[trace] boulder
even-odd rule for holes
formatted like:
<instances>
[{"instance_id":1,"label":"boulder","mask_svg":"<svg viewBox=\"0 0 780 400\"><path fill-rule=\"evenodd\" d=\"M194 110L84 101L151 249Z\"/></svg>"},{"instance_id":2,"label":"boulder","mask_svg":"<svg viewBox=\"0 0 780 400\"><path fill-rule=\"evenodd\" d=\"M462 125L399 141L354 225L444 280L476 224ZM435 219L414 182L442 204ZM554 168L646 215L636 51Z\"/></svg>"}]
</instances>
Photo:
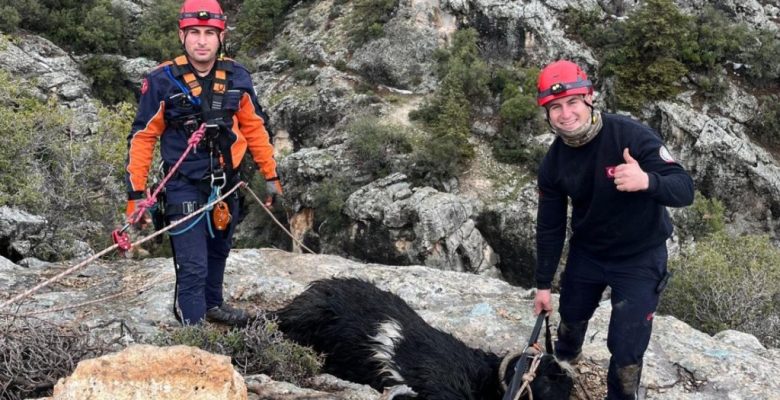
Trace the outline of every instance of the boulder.
<instances>
[{"instance_id":1,"label":"boulder","mask_svg":"<svg viewBox=\"0 0 780 400\"><path fill-rule=\"evenodd\" d=\"M380 38L367 43L355 51L348 67L359 72L370 81L422 93L433 91L438 86L435 71L435 59L433 55L439 44L436 32L430 26L425 28L416 26L406 13L399 13L399 16L388 22L384 27L385 34Z\"/></svg>"},{"instance_id":2,"label":"boulder","mask_svg":"<svg viewBox=\"0 0 780 400\"><path fill-rule=\"evenodd\" d=\"M344 212L352 220L349 230L348 248L350 253L369 261L406 265L411 264L421 264L441 269L482 274L495 277L499 275L496 265L499 259L477 229L474 219L476 206L466 199L452 194L439 192L429 187L411 188L405 175L396 173L368 184L350 195L344 207Z\"/></svg>"},{"instance_id":3,"label":"boulder","mask_svg":"<svg viewBox=\"0 0 780 400\"><path fill-rule=\"evenodd\" d=\"M60 380L55 387L52 400L133 400L142 398L160 400L173 400L186 399L191 400L206 399L243 400L247 399L247 391L243 378L232 366L228 357L211 354L202 350L187 346L158 347L149 345L133 345L120 352L80 362L71 376Z\"/></svg>"}]
</instances>

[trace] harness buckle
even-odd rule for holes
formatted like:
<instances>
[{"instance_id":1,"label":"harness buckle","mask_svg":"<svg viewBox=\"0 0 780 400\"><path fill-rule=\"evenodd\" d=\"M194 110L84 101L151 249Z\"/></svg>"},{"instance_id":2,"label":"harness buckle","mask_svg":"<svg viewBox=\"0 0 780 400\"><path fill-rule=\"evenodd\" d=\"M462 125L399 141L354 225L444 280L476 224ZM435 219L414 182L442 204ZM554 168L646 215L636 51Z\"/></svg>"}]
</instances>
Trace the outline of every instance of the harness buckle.
<instances>
[{"instance_id":1,"label":"harness buckle","mask_svg":"<svg viewBox=\"0 0 780 400\"><path fill-rule=\"evenodd\" d=\"M206 126L206 138L212 140L216 139L219 135L220 131L220 125L213 123L207 123Z\"/></svg>"},{"instance_id":2,"label":"harness buckle","mask_svg":"<svg viewBox=\"0 0 780 400\"><path fill-rule=\"evenodd\" d=\"M219 169L211 173L211 187L214 188L221 189L225 186L227 182L227 178L225 173L223 169Z\"/></svg>"},{"instance_id":3,"label":"harness buckle","mask_svg":"<svg viewBox=\"0 0 780 400\"><path fill-rule=\"evenodd\" d=\"M187 201L181 203L182 213L182 214L187 215L194 213L196 210L198 205L197 201Z\"/></svg>"}]
</instances>

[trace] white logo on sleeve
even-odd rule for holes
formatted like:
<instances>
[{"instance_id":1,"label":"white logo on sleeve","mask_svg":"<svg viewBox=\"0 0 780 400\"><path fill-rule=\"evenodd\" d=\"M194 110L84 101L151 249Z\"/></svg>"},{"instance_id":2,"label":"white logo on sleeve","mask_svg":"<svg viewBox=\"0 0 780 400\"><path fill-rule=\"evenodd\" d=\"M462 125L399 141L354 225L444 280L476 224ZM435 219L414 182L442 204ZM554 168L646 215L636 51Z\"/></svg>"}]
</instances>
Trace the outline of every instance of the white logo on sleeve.
<instances>
[{"instance_id":1,"label":"white logo on sleeve","mask_svg":"<svg viewBox=\"0 0 780 400\"><path fill-rule=\"evenodd\" d=\"M676 162L669 151L665 146L661 146L659 149L659 155L661 159L668 163L674 163Z\"/></svg>"}]
</instances>

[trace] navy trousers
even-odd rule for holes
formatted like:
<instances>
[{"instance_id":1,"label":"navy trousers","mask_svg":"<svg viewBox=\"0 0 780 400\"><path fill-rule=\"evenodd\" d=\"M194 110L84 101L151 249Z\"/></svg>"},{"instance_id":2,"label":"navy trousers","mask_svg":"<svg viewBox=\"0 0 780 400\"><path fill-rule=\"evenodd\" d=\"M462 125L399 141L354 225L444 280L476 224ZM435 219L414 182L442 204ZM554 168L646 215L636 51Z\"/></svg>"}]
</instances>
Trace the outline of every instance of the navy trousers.
<instances>
[{"instance_id":1,"label":"navy trousers","mask_svg":"<svg viewBox=\"0 0 780 400\"><path fill-rule=\"evenodd\" d=\"M232 236L238 216L238 202L235 194L226 198L233 220L226 231L218 231L212 227L214 238L210 235L205 214L199 222L183 233L170 236L175 256L176 272L176 308L182 323L186 325L199 324L204 318L207 309L223 305L223 279L226 261L232 245ZM166 186L166 204L179 205L186 202L196 202L202 205L208 204L209 194L190 183L180 179L169 182ZM192 224L198 217L194 218L173 229L172 232L179 232ZM167 216L172 223L185 216L180 213Z\"/></svg>"},{"instance_id":2,"label":"navy trousers","mask_svg":"<svg viewBox=\"0 0 780 400\"><path fill-rule=\"evenodd\" d=\"M598 306L603 292L608 285L611 289L612 310L608 333L608 348L611 354L607 381L608 387L608 399L636 399L638 390L644 354L650 340L653 318L660 296L655 290L666 272L668 255L665 243L633 256L618 258L600 257L573 246L570 250L561 283L560 302L561 323L558 328L558 337L555 348L556 355L563 360L572 360L580 354L589 320Z\"/></svg>"}]
</instances>

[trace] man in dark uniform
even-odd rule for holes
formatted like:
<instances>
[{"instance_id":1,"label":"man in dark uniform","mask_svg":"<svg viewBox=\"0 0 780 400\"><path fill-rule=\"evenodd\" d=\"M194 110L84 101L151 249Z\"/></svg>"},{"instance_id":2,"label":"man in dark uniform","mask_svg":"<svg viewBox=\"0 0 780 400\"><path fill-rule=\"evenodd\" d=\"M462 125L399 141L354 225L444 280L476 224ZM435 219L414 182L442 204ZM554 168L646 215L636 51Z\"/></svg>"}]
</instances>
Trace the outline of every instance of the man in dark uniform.
<instances>
[{"instance_id":1,"label":"man in dark uniform","mask_svg":"<svg viewBox=\"0 0 780 400\"><path fill-rule=\"evenodd\" d=\"M225 31L226 18L217 0L185 0L179 14L179 35L185 54L152 70L144 80L138 110L128 140L128 157L126 167L126 181L129 196L127 215L132 215L139 200L143 198L155 146L159 138L162 158L166 171L173 167L187 148L190 137L205 123L205 136L194 150L189 153L166 187L165 217L172 221L183 218L218 197L222 188L229 189L239 181L236 172L247 148L267 183L267 190L272 196L282 194L268 132L265 127L266 117L258 103L249 72L242 65L221 56ZM184 325L199 324L205 319L233 325L243 325L248 317L245 311L228 306L223 300L222 291L225 262L230 250L235 222L220 224L216 215L207 212L171 234L176 266L176 288L174 309L177 317ZM232 216L232 221L237 221L238 207L236 196L232 195L225 201L222 216ZM149 220L145 215L141 223Z\"/></svg>"},{"instance_id":2,"label":"man in dark uniform","mask_svg":"<svg viewBox=\"0 0 780 400\"><path fill-rule=\"evenodd\" d=\"M592 105L593 85L580 67L569 61L556 61L540 71L537 102L545 108L549 123L557 137L540 165L538 176L539 200L537 219L537 252L535 313L552 312L550 287L559 263L566 234L568 200L572 204L571 231L567 264L561 280L560 303L561 320L554 353L561 359L576 363L579 359L587 327L606 287L610 285L612 310L608 334L608 345L611 355L608 374L608 399L637 399L643 359L651 335L653 316L668 275L666 241L672 233L672 225L666 207L683 207L693 203L694 192L692 179L679 163L674 160L658 134L647 126L625 117L598 112Z\"/></svg>"}]
</instances>

